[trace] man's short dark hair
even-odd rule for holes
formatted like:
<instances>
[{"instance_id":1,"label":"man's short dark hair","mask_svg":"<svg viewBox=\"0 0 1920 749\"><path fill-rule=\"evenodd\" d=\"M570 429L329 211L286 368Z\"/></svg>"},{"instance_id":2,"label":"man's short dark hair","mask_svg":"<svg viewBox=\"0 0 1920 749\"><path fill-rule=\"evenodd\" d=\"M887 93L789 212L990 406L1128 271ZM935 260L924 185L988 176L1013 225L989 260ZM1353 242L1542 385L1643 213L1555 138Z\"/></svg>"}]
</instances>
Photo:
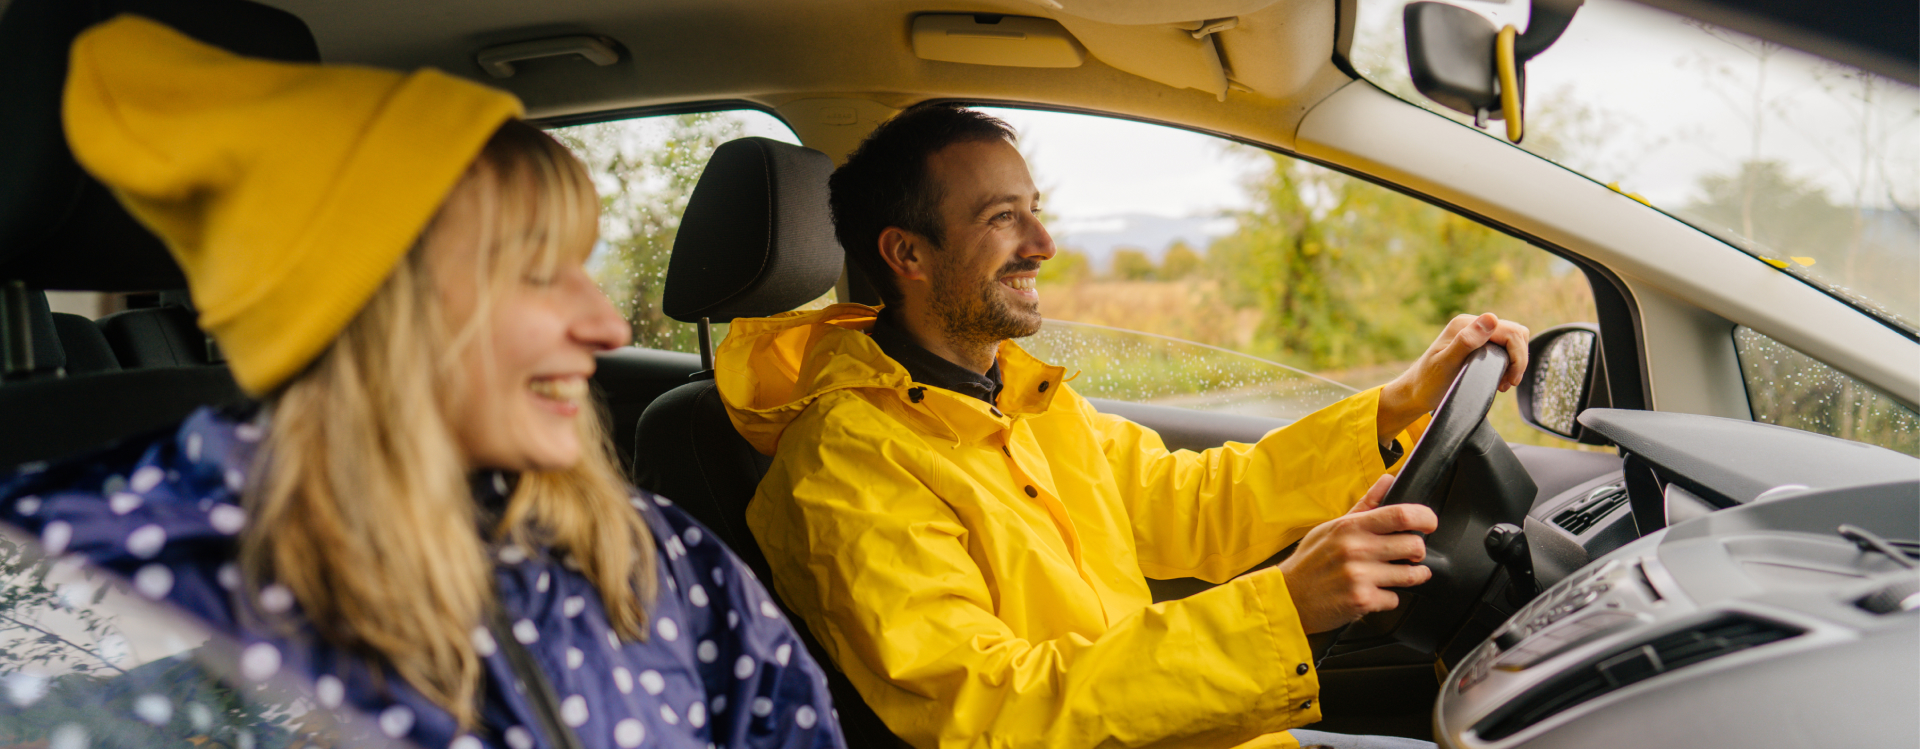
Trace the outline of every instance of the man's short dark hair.
<instances>
[{"instance_id":1,"label":"man's short dark hair","mask_svg":"<svg viewBox=\"0 0 1920 749\"><path fill-rule=\"evenodd\" d=\"M895 304L901 296L896 278L879 251L878 238L887 227L896 227L921 235L938 246L945 234L939 207L945 193L929 179L928 157L955 143L998 140L1014 142L1017 136L1008 124L987 114L956 105L935 103L912 106L876 128L830 178L830 202L836 235L851 262L873 285L884 303Z\"/></svg>"}]
</instances>

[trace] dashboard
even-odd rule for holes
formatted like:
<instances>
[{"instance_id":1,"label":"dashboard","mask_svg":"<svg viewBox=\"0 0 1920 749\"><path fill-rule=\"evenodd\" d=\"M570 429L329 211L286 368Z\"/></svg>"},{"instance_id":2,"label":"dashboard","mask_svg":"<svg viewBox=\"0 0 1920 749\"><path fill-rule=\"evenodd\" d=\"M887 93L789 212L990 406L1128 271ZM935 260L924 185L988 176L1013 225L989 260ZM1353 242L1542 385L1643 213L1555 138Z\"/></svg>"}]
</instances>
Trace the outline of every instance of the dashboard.
<instances>
[{"instance_id":1,"label":"dashboard","mask_svg":"<svg viewBox=\"0 0 1920 749\"><path fill-rule=\"evenodd\" d=\"M1679 414L1595 409L1582 414L1582 423L1621 446L1621 468L1582 482L1535 506L1524 526L1541 592L1457 663L1446 676L1434 710L1435 737L1441 746L1468 749L1616 746L1789 746L1920 747L1920 598L1920 459L1853 442L1750 422Z\"/></svg>"}]
</instances>

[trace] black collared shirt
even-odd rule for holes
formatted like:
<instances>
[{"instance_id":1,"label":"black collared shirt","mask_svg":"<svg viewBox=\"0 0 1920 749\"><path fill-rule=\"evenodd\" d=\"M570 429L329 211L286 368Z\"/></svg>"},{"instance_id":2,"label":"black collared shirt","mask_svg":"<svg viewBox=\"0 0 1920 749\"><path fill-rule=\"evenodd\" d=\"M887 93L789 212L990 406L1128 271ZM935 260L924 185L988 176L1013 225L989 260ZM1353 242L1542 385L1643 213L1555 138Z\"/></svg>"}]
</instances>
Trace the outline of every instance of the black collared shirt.
<instances>
[{"instance_id":1,"label":"black collared shirt","mask_svg":"<svg viewBox=\"0 0 1920 749\"><path fill-rule=\"evenodd\" d=\"M991 406L995 405L1003 384L997 360L985 374L977 373L943 358L918 344L907 330L898 324L892 315L882 310L869 332L871 338L883 353L903 366L914 381L979 399Z\"/></svg>"}]
</instances>

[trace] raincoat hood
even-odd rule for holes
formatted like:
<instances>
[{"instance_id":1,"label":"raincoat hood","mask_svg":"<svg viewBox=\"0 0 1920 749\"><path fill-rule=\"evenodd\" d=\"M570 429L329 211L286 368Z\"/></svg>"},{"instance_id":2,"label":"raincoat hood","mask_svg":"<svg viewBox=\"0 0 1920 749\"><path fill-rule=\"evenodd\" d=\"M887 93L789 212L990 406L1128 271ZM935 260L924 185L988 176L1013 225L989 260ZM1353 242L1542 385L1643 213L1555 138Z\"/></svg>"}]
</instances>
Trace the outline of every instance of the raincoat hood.
<instances>
[{"instance_id":1,"label":"raincoat hood","mask_svg":"<svg viewBox=\"0 0 1920 749\"><path fill-rule=\"evenodd\" d=\"M1046 413L1059 389L1041 385L1062 383L1066 370L1037 359L1011 341L1003 342L997 356L1005 388L997 409L977 399L914 382L906 368L885 355L868 335L880 308L846 302L817 310L802 310L769 317L735 320L715 355L715 380L734 427L762 454L773 455L787 426L819 397L838 390L865 389L869 397L914 426L954 442L966 442L1000 430L1002 416ZM885 391L894 397L874 397Z\"/></svg>"}]
</instances>

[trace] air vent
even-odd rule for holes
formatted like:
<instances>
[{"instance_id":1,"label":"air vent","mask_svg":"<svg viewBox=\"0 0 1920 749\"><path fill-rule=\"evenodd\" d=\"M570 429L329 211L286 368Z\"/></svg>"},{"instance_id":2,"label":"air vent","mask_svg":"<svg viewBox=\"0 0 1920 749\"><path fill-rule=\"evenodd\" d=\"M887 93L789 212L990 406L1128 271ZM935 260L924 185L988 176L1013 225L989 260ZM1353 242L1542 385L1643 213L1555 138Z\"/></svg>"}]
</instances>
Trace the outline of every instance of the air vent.
<instances>
[{"instance_id":1,"label":"air vent","mask_svg":"<svg viewBox=\"0 0 1920 749\"><path fill-rule=\"evenodd\" d=\"M1557 525L1577 536L1590 529L1614 511L1628 502L1628 495L1624 485L1614 484L1595 489L1584 499L1554 516L1553 521Z\"/></svg>"},{"instance_id":2,"label":"air vent","mask_svg":"<svg viewBox=\"0 0 1920 749\"><path fill-rule=\"evenodd\" d=\"M1920 577L1909 577L1894 582L1878 591L1855 602L1861 609L1880 615L1920 609Z\"/></svg>"},{"instance_id":3,"label":"air vent","mask_svg":"<svg viewBox=\"0 0 1920 749\"><path fill-rule=\"evenodd\" d=\"M1585 665L1567 671L1517 699L1475 727L1480 740L1495 741L1509 737L1556 714L1627 685L1728 654L1797 636L1803 631L1747 616L1728 616L1641 644L1617 650Z\"/></svg>"}]
</instances>

